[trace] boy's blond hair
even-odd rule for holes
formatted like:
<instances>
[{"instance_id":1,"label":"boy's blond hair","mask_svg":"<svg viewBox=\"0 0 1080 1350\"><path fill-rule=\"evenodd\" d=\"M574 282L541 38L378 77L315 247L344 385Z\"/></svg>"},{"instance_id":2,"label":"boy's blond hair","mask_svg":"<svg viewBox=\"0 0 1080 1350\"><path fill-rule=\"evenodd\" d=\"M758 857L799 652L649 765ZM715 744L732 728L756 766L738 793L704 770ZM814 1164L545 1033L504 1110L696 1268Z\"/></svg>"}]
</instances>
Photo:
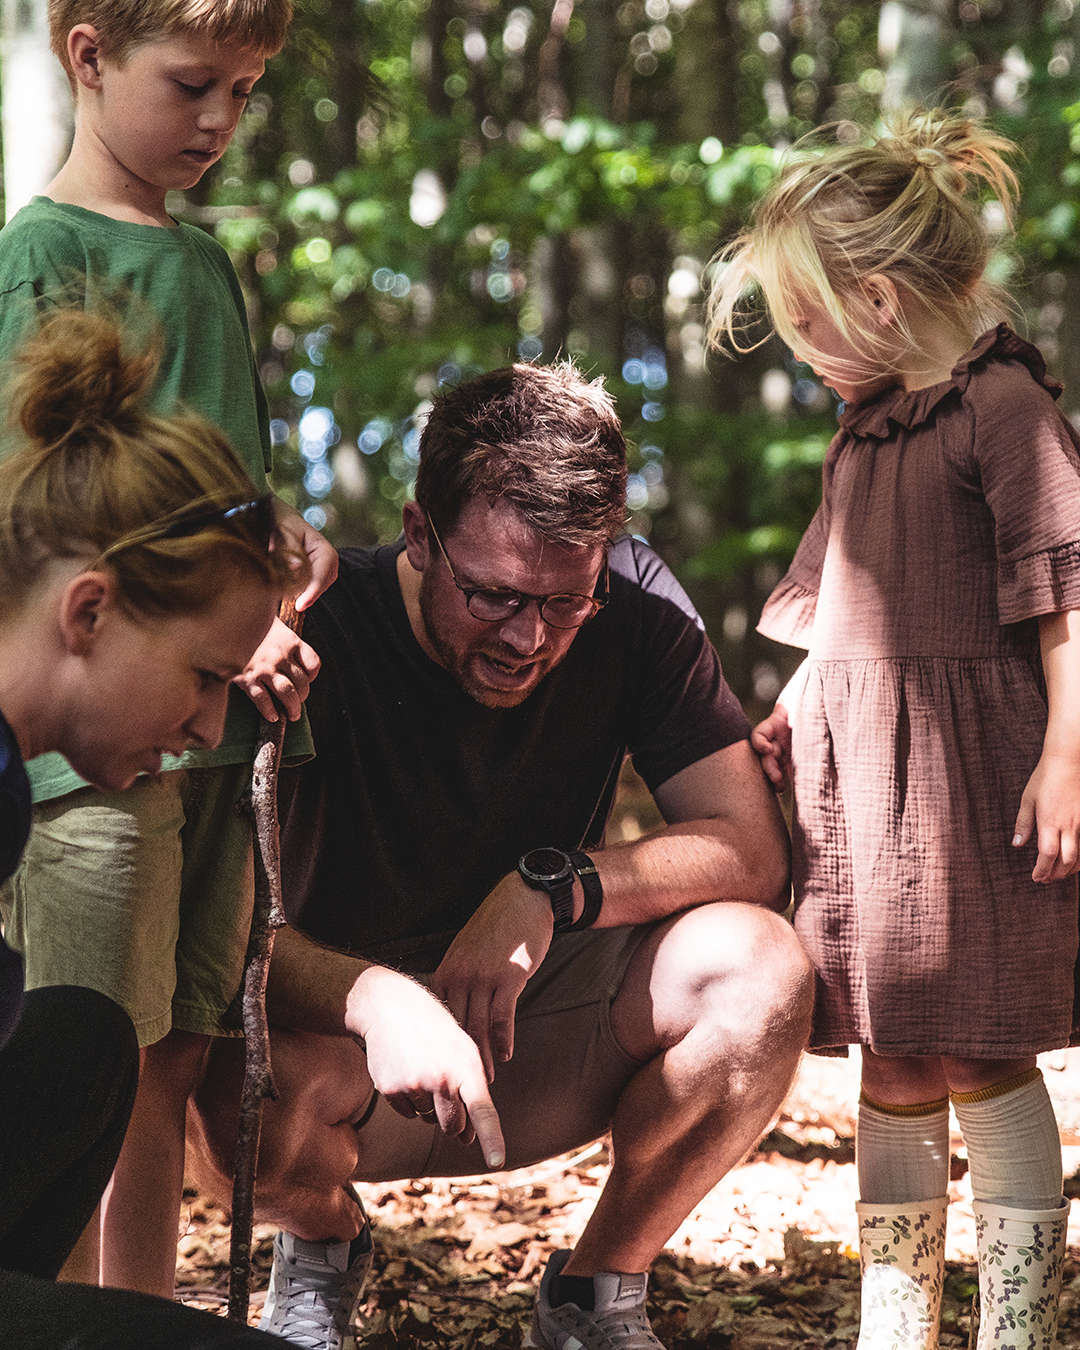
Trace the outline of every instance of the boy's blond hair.
<instances>
[{"instance_id":1,"label":"boy's blond hair","mask_svg":"<svg viewBox=\"0 0 1080 1350\"><path fill-rule=\"evenodd\" d=\"M180 33L191 34L219 42L233 42L269 57L282 49L293 12L292 0L49 0L48 11L52 49L72 81L74 77L67 53L67 40L72 27L86 23L97 29L101 53L121 66L138 45Z\"/></svg>"},{"instance_id":2,"label":"boy's blond hair","mask_svg":"<svg viewBox=\"0 0 1080 1350\"><path fill-rule=\"evenodd\" d=\"M985 276L993 240L974 186L981 181L997 196L1005 226L1009 223L1018 182L1003 157L1016 147L983 125L962 115L914 108L891 115L884 134L853 144L837 143L821 151L811 139L797 146L757 208L754 222L714 262L716 278L709 304L709 338L718 347L726 339L740 352L751 349L739 340L750 316L743 308L749 291L761 290L777 335L805 359L836 367L824 353L818 353L794 327L791 312L808 305L827 312L845 338L868 358L888 363L890 358L863 292L863 281L874 273L889 277L939 321L965 330L972 340L1008 310L1008 296Z\"/></svg>"}]
</instances>

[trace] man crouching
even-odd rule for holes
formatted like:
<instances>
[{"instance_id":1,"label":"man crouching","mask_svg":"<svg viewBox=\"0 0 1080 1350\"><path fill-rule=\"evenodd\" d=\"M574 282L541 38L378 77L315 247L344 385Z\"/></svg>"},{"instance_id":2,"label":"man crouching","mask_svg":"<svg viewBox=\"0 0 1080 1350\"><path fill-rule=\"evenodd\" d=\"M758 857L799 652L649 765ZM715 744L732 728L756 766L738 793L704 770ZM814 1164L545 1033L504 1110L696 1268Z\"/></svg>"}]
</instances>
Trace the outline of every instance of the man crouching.
<instances>
[{"instance_id":1,"label":"man crouching","mask_svg":"<svg viewBox=\"0 0 1080 1350\"><path fill-rule=\"evenodd\" d=\"M389 546L343 550L338 581L310 611L305 636L322 655L322 673L307 702L319 756L282 779L284 893L292 927L277 937L268 997L279 1099L265 1110L256 1213L281 1226L264 1327L308 1347L340 1348L371 1260L371 1235L350 1181L464 1175L539 1162L611 1132L613 1169L578 1246L554 1254L541 1285L529 1345L554 1350L608 1347L614 1327L624 1350L658 1348L645 1313L645 1271L694 1206L759 1139L788 1090L807 1031L812 985L802 950L785 921L789 859L784 821L748 741L749 728L690 601L656 554L625 534L626 445L609 396L569 366L516 366L483 375L438 397L422 436L415 499L403 507L404 538ZM217 1042L198 1099L207 1173L230 1173L243 1047ZM652 793L666 825L633 843L604 844L605 825L627 753Z\"/></svg>"}]
</instances>

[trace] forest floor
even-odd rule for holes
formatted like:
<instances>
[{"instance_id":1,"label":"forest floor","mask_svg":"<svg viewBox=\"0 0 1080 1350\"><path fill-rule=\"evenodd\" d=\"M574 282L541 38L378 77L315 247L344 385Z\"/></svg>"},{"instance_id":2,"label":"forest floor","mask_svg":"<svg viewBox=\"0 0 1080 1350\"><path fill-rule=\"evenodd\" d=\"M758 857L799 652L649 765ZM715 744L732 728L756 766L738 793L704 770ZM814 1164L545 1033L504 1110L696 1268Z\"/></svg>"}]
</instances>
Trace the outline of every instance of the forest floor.
<instances>
[{"instance_id":1,"label":"forest floor","mask_svg":"<svg viewBox=\"0 0 1080 1350\"><path fill-rule=\"evenodd\" d=\"M775 1127L751 1155L709 1194L680 1228L651 1270L648 1308L656 1334L669 1350L765 1350L797 1344L847 1350L856 1344L859 1317L854 1127L859 1062L807 1056ZM528 1326L537 1285L551 1250L573 1244L588 1218L608 1170L607 1150L602 1143L577 1155L528 1169L458 1181L436 1180L358 1187L372 1220L376 1253L357 1350L517 1348ZM227 1299L229 1228L225 1212L189 1190L180 1238L177 1298L219 1312ZM966 1347L972 1340L975 1242L963 1142L955 1135L941 1346ZM1061 1124L1068 1193L1080 1194L1080 1050L1040 1057ZM1067 1350L1080 1350L1080 1204L1070 1230L1059 1342ZM269 1271L274 1228L257 1225L251 1321L258 1321Z\"/></svg>"}]
</instances>

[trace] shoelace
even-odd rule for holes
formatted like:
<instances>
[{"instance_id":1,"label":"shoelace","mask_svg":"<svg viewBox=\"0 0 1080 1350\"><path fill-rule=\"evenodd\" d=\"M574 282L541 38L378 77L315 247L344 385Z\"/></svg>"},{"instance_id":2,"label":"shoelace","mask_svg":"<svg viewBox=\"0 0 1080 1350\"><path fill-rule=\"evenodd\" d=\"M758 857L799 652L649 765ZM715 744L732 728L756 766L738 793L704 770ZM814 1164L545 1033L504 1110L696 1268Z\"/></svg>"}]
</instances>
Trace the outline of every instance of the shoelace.
<instances>
[{"instance_id":1,"label":"shoelace","mask_svg":"<svg viewBox=\"0 0 1080 1350\"><path fill-rule=\"evenodd\" d=\"M362 1262L346 1273L331 1272L324 1274L314 1272L308 1267L302 1270L284 1271L284 1289L277 1303L274 1316L274 1330L276 1334L307 1350L323 1350L334 1342L330 1338L333 1333L344 1334L347 1330L355 1294L367 1273L367 1265Z\"/></svg>"},{"instance_id":2,"label":"shoelace","mask_svg":"<svg viewBox=\"0 0 1080 1350\"><path fill-rule=\"evenodd\" d=\"M327 1346L330 1333L346 1329L337 1325L336 1317L340 1315L341 1283L331 1280L319 1281L317 1287L310 1273L288 1276L283 1296L279 1299L275 1313L275 1333L298 1345L320 1350Z\"/></svg>"},{"instance_id":3,"label":"shoelace","mask_svg":"<svg viewBox=\"0 0 1080 1350\"><path fill-rule=\"evenodd\" d=\"M584 1312L571 1305L564 1305L553 1311L561 1315L558 1320L563 1323L563 1330L569 1322L578 1340L592 1350L664 1350L652 1330L643 1304L629 1310L611 1309L605 1312ZM597 1341L597 1332L602 1339Z\"/></svg>"}]
</instances>

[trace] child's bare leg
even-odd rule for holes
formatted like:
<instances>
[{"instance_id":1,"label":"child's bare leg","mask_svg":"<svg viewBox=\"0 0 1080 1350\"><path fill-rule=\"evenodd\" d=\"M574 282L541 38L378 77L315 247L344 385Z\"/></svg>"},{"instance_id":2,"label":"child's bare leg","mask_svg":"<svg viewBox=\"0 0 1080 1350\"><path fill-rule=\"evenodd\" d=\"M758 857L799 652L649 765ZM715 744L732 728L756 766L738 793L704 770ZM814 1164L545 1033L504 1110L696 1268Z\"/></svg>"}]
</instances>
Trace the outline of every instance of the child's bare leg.
<instances>
[{"instance_id":1,"label":"child's bare leg","mask_svg":"<svg viewBox=\"0 0 1080 1350\"><path fill-rule=\"evenodd\" d=\"M865 1048L862 1052L862 1088L872 1099L899 1105L911 1105L945 1096L950 1092L974 1092L990 1087L1035 1066L1035 1059L969 1059L939 1056L917 1057L896 1057L879 1055Z\"/></svg>"},{"instance_id":2,"label":"child's bare leg","mask_svg":"<svg viewBox=\"0 0 1080 1350\"><path fill-rule=\"evenodd\" d=\"M145 1051L134 1111L105 1204L102 1231L102 1283L172 1298L175 1287L176 1248L184 1171L186 1103L197 1082L210 1037L175 1029Z\"/></svg>"},{"instance_id":3,"label":"child's bare leg","mask_svg":"<svg viewBox=\"0 0 1080 1350\"><path fill-rule=\"evenodd\" d=\"M1057 1121L1046 1086L1033 1058L996 1066L991 1074L965 1061L942 1061L950 1082L953 1108L967 1147L978 1246L981 1318L978 1349L1023 1344L1034 1350L1049 1350L1054 1345L1065 1252L1068 1204L1062 1195L1062 1155ZM970 1085L961 1086L966 1074Z\"/></svg>"},{"instance_id":4,"label":"child's bare leg","mask_svg":"<svg viewBox=\"0 0 1080 1350\"><path fill-rule=\"evenodd\" d=\"M1062 1204L1062 1162L1059 1132L1053 1106L1033 1056L1022 1060L993 1062L992 1068L983 1068L986 1062L944 1059L943 1065L950 1084L953 1108L968 1150L973 1199L1011 1208L1051 1211Z\"/></svg>"},{"instance_id":5,"label":"child's bare leg","mask_svg":"<svg viewBox=\"0 0 1080 1350\"><path fill-rule=\"evenodd\" d=\"M65 1262L57 1277L59 1282L98 1285L100 1281L101 1243L100 1237L101 1219L101 1205L99 1204L77 1243Z\"/></svg>"},{"instance_id":6,"label":"child's bare leg","mask_svg":"<svg viewBox=\"0 0 1080 1350\"><path fill-rule=\"evenodd\" d=\"M862 1278L862 1312L858 1350L935 1350L943 1277L949 1167L949 1090L940 1058L879 1056L864 1048L862 1083L856 1138L856 1155L860 1200L857 1207Z\"/></svg>"},{"instance_id":7,"label":"child's bare leg","mask_svg":"<svg viewBox=\"0 0 1080 1350\"><path fill-rule=\"evenodd\" d=\"M857 1154L861 1198L878 1203L927 1200L946 1193L948 1181L947 1119L950 1093L969 1147L974 1181L996 1188L976 1198L997 1199L1027 1193L1028 1200L1058 1202L1060 1180L1054 1189L1053 1175L1060 1153L1044 1087L1032 1087L1014 1102L1011 1093L1036 1076L1035 1058L982 1060L953 1057L888 1057L864 1049ZM1006 1159L986 1176L981 1167L988 1154ZM1008 1124L1009 1112L1025 1111L1013 1129ZM988 1102L1000 1098L1005 1105L994 1107ZM1021 1188L1002 1192L1002 1185ZM988 1101L970 1101L986 1095Z\"/></svg>"},{"instance_id":8,"label":"child's bare leg","mask_svg":"<svg viewBox=\"0 0 1080 1350\"><path fill-rule=\"evenodd\" d=\"M945 1196L949 1177L948 1123L948 1087L940 1057L885 1057L864 1048L856 1151L861 1201L880 1205L929 1200Z\"/></svg>"}]
</instances>

